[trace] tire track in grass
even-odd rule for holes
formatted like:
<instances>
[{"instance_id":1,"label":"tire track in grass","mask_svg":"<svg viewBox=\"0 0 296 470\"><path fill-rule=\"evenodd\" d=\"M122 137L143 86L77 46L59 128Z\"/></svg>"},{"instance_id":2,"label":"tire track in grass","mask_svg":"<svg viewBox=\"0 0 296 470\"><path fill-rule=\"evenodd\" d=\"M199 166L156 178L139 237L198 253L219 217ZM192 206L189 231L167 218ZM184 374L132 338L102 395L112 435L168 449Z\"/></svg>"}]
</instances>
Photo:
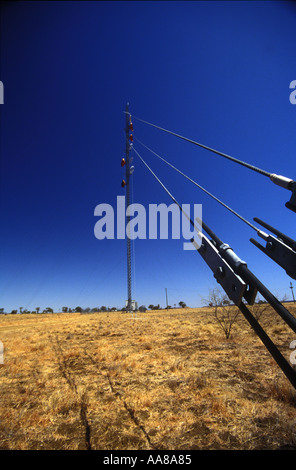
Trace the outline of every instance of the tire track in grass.
<instances>
[{"instance_id":1,"label":"tire track in grass","mask_svg":"<svg viewBox=\"0 0 296 470\"><path fill-rule=\"evenodd\" d=\"M102 376L107 377L110 389L113 394L120 399L124 407L125 408L134 424L141 430L150 448L151 449L156 450L155 446L152 443L150 437L145 428L140 422L136 415L135 416L135 411L130 407L122 396L122 392L121 394L120 391L116 390L110 376L109 371L108 371L106 375L102 374L102 373L97 363L93 358L93 357L89 355L85 348L84 350L85 354L96 368Z\"/></svg>"},{"instance_id":2,"label":"tire track in grass","mask_svg":"<svg viewBox=\"0 0 296 470\"><path fill-rule=\"evenodd\" d=\"M71 389L77 397L79 401L80 405L80 417L83 427L85 431L84 436L85 440L86 450L92 450L91 441L91 428L87 416L87 406L86 395L84 392L81 396L78 391L77 385L67 366L66 362L61 345L57 337L55 343L53 341L51 337L50 338L53 345L53 348L56 354L59 368L61 374L64 378L68 384Z\"/></svg>"}]
</instances>

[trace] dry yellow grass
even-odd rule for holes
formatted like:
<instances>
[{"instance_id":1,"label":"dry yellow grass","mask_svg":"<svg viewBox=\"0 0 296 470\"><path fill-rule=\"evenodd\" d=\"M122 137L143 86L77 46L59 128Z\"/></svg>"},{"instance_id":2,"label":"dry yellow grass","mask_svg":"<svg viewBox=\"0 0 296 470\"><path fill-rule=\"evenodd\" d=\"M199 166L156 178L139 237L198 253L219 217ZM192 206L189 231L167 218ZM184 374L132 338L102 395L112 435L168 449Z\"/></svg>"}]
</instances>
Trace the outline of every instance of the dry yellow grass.
<instances>
[{"instance_id":1,"label":"dry yellow grass","mask_svg":"<svg viewBox=\"0 0 296 470\"><path fill-rule=\"evenodd\" d=\"M213 318L211 308L154 311L138 314L138 319L133 320L129 314L113 313L88 314L16 315L0 316L0 339L4 345L4 364L0 366L0 449L66 449L131 450L147 449L170 450L217 449L265 449L296 448L295 426L296 422L296 398L294 390L242 316L233 329L232 337L227 341ZM259 319L288 360L290 352L291 332L271 309Z\"/></svg>"}]
</instances>

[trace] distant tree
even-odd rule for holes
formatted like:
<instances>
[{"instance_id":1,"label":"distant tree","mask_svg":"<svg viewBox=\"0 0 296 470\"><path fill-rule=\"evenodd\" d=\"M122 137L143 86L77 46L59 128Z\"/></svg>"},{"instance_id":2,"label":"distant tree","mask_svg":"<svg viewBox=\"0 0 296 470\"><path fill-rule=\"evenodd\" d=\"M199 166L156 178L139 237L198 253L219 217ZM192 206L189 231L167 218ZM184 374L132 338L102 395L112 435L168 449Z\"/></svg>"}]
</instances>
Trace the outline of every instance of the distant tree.
<instances>
[{"instance_id":1,"label":"distant tree","mask_svg":"<svg viewBox=\"0 0 296 470\"><path fill-rule=\"evenodd\" d=\"M115 307L113 307L109 310L112 311L117 311L117 308Z\"/></svg>"},{"instance_id":2,"label":"distant tree","mask_svg":"<svg viewBox=\"0 0 296 470\"><path fill-rule=\"evenodd\" d=\"M288 300L288 295L285 293L280 300L281 303L287 302Z\"/></svg>"},{"instance_id":3,"label":"distant tree","mask_svg":"<svg viewBox=\"0 0 296 470\"><path fill-rule=\"evenodd\" d=\"M68 307L62 307L62 312L67 313L68 311Z\"/></svg>"},{"instance_id":4,"label":"distant tree","mask_svg":"<svg viewBox=\"0 0 296 470\"><path fill-rule=\"evenodd\" d=\"M18 311L17 310L13 310L12 309L11 314L17 314Z\"/></svg>"},{"instance_id":5,"label":"distant tree","mask_svg":"<svg viewBox=\"0 0 296 470\"><path fill-rule=\"evenodd\" d=\"M104 312L108 311L107 310L106 306L101 306L100 311Z\"/></svg>"},{"instance_id":6,"label":"distant tree","mask_svg":"<svg viewBox=\"0 0 296 470\"><path fill-rule=\"evenodd\" d=\"M83 310L85 313L89 313L90 312L90 308L88 307Z\"/></svg>"},{"instance_id":7,"label":"distant tree","mask_svg":"<svg viewBox=\"0 0 296 470\"><path fill-rule=\"evenodd\" d=\"M152 310L153 308L154 310L154 305L152 304L151 304L147 307Z\"/></svg>"},{"instance_id":8,"label":"distant tree","mask_svg":"<svg viewBox=\"0 0 296 470\"><path fill-rule=\"evenodd\" d=\"M75 312L80 312L81 313L82 312L82 308L79 306L78 305L75 309Z\"/></svg>"},{"instance_id":9,"label":"distant tree","mask_svg":"<svg viewBox=\"0 0 296 470\"><path fill-rule=\"evenodd\" d=\"M181 302L180 300L179 305L181 308L185 308L186 307L186 303L182 301Z\"/></svg>"},{"instance_id":10,"label":"distant tree","mask_svg":"<svg viewBox=\"0 0 296 470\"><path fill-rule=\"evenodd\" d=\"M4 308L0 308L0 314L3 314L4 312Z\"/></svg>"},{"instance_id":11,"label":"distant tree","mask_svg":"<svg viewBox=\"0 0 296 470\"><path fill-rule=\"evenodd\" d=\"M146 312L147 309L146 306L142 305L139 307L139 311L142 312Z\"/></svg>"},{"instance_id":12,"label":"distant tree","mask_svg":"<svg viewBox=\"0 0 296 470\"><path fill-rule=\"evenodd\" d=\"M23 307L21 307L19 308L20 312L21 313L22 313Z\"/></svg>"},{"instance_id":13,"label":"distant tree","mask_svg":"<svg viewBox=\"0 0 296 470\"><path fill-rule=\"evenodd\" d=\"M40 308L41 307L36 307L36 311L38 315L39 314Z\"/></svg>"},{"instance_id":14,"label":"distant tree","mask_svg":"<svg viewBox=\"0 0 296 470\"><path fill-rule=\"evenodd\" d=\"M256 319L258 321L264 312L268 311L268 310L270 307L268 303L266 302L261 298L259 298L250 308L253 315Z\"/></svg>"},{"instance_id":15,"label":"distant tree","mask_svg":"<svg viewBox=\"0 0 296 470\"><path fill-rule=\"evenodd\" d=\"M229 339L233 326L237 321L240 310L236 306L230 305L227 295L218 288L213 288L215 289L210 290L209 297L204 301L207 306L211 304L214 311L214 317L217 322L223 331L226 339Z\"/></svg>"},{"instance_id":16,"label":"distant tree","mask_svg":"<svg viewBox=\"0 0 296 470\"><path fill-rule=\"evenodd\" d=\"M92 313L97 312L99 311L99 307L95 307L91 309L91 311Z\"/></svg>"},{"instance_id":17,"label":"distant tree","mask_svg":"<svg viewBox=\"0 0 296 470\"><path fill-rule=\"evenodd\" d=\"M48 307L42 311L44 312L42 313L53 313L53 309L49 307Z\"/></svg>"}]
</instances>

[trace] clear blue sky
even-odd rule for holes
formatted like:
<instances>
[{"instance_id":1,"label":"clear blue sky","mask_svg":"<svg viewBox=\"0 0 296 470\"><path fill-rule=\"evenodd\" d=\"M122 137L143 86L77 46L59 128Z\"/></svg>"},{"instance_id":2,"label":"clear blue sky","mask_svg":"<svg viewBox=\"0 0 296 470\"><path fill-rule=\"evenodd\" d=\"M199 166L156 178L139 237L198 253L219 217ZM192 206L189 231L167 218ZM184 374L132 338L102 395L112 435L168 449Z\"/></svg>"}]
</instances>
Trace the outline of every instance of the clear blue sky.
<instances>
[{"instance_id":1,"label":"clear blue sky","mask_svg":"<svg viewBox=\"0 0 296 470\"><path fill-rule=\"evenodd\" d=\"M125 105L129 100L131 113L272 172L296 179L296 106L289 102L289 83L296 78L295 44L296 40L296 6L290 3L245 1L86 2L8 2L1 5L1 57L0 80L4 82L5 102L1 107L1 155L0 306L10 311L21 306L28 309L42 308L113 306L122 307L127 297L126 276L126 244L124 240L97 240L94 235L94 208L101 203L115 204L117 195L125 195L121 185L123 174L120 162L125 150ZM135 135L250 221L257 215L295 239L296 215L283 206L290 197L289 192L274 185L267 178L134 120ZM210 270L196 252L183 251L183 240L138 240L134 245L133 297L141 304L165 304L165 287L171 306L183 299L189 306L197 306L216 283ZM258 238L255 232L148 152L137 146L138 150L175 196L180 203L202 203L204 221L247 262L249 267L271 291L280 297L290 293L290 277L249 242L250 237ZM150 203L172 203L135 155L133 181L133 201L146 205Z\"/></svg>"}]
</instances>

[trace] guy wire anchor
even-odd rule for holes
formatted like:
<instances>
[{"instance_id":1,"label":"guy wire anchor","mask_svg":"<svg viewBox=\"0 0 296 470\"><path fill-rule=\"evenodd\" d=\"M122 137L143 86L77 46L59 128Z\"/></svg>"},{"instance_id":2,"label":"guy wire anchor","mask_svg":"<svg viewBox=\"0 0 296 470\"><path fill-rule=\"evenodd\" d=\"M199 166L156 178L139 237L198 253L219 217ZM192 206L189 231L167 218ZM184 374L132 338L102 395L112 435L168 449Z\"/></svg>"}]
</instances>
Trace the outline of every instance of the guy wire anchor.
<instances>
[{"instance_id":1,"label":"guy wire anchor","mask_svg":"<svg viewBox=\"0 0 296 470\"><path fill-rule=\"evenodd\" d=\"M272 235L268 235L261 231L256 232L260 237L266 241L266 246L264 247L258 243L255 239L251 238L250 241L264 253L268 256L286 271L286 272L291 278L296 279L296 241L289 237L284 234L258 218L254 218L254 221L258 223L268 230L269 230L277 236L277 238Z\"/></svg>"},{"instance_id":2,"label":"guy wire anchor","mask_svg":"<svg viewBox=\"0 0 296 470\"><path fill-rule=\"evenodd\" d=\"M294 212L296 212L296 181L295 181L291 179L280 175L272 174L269 177L272 182L279 186L292 191L292 195L291 196L290 201L285 204L286 207Z\"/></svg>"}]
</instances>

